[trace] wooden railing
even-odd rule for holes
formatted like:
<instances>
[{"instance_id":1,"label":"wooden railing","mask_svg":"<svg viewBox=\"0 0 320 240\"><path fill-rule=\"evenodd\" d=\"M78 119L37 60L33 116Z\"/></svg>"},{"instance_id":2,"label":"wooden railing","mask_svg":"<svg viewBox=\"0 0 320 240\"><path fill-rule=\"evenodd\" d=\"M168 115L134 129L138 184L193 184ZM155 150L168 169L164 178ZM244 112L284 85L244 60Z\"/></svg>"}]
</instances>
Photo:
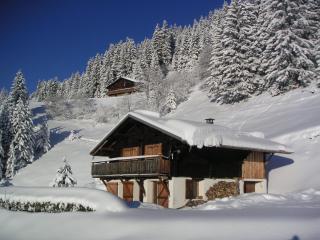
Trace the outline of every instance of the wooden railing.
<instances>
[{"instance_id":1,"label":"wooden railing","mask_svg":"<svg viewBox=\"0 0 320 240\"><path fill-rule=\"evenodd\" d=\"M170 175L170 162L163 156L158 155L156 156L142 156L119 158L111 159L107 161L92 162L92 177L103 177L121 175L133 176L148 175Z\"/></svg>"},{"instance_id":2,"label":"wooden railing","mask_svg":"<svg viewBox=\"0 0 320 240\"><path fill-rule=\"evenodd\" d=\"M115 90L109 90L107 93L108 96L121 95L119 94L131 93L136 91L136 88L134 87L129 87L131 88L126 88Z\"/></svg>"}]
</instances>

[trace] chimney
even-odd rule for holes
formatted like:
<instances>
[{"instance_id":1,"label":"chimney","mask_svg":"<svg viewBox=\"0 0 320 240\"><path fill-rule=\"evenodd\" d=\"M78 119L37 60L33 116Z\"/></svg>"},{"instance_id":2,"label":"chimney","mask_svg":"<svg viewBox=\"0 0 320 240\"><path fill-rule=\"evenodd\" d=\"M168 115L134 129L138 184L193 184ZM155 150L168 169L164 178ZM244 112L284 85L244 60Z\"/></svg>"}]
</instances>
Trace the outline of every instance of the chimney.
<instances>
[{"instance_id":1,"label":"chimney","mask_svg":"<svg viewBox=\"0 0 320 240\"><path fill-rule=\"evenodd\" d=\"M214 120L216 119L210 118L206 118L205 120L207 124L214 124Z\"/></svg>"}]
</instances>

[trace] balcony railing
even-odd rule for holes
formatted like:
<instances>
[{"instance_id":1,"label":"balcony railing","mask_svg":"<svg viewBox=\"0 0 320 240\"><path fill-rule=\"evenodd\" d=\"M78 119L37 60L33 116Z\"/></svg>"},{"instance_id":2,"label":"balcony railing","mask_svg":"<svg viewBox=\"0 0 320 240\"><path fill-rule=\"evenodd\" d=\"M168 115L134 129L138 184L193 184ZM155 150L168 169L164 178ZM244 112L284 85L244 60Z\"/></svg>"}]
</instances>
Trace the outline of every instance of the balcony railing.
<instances>
[{"instance_id":1,"label":"balcony railing","mask_svg":"<svg viewBox=\"0 0 320 240\"><path fill-rule=\"evenodd\" d=\"M170 175L170 161L163 156L159 155L153 155L151 156L138 156L117 158L109 159L105 161L92 162L92 177L105 177L126 176L130 177L131 176L149 176Z\"/></svg>"},{"instance_id":2,"label":"balcony railing","mask_svg":"<svg viewBox=\"0 0 320 240\"><path fill-rule=\"evenodd\" d=\"M121 89L113 90L108 91L107 94L109 96L114 96L127 93L131 93L136 91L136 88L135 87L131 87L129 88L125 88Z\"/></svg>"}]
</instances>

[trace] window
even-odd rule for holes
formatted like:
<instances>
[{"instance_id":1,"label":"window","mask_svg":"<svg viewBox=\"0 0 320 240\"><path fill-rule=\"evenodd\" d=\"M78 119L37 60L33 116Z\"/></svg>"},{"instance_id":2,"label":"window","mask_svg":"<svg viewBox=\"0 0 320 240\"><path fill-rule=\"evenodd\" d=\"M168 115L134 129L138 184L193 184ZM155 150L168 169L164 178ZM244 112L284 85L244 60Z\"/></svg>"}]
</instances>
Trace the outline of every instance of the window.
<instances>
[{"instance_id":1,"label":"window","mask_svg":"<svg viewBox=\"0 0 320 240\"><path fill-rule=\"evenodd\" d=\"M198 197L199 193L199 182L198 180L188 179L186 181L186 199L196 199Z\"/></svg>"}]
</instances>

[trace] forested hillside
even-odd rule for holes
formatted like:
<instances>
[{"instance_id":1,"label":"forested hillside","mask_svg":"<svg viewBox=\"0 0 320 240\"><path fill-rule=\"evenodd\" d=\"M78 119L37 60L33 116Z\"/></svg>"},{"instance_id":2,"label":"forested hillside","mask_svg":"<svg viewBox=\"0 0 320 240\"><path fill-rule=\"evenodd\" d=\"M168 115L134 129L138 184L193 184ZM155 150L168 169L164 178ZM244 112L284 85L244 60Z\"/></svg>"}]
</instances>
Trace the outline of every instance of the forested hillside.
<instances>
[{"instance_id":1,"label":"forested hillside","mask_svg":"<svg viewBox=\"0 0 320 240\"><path fill-rule=\"evenodd\" d=\"M165 20L162 25L156 25L152 38L136 44L133 39L128 38L115 44L111 44L105 53L97 55L89 60L83 73L73 73L70 78L61 81L56 78L45 81L40 81L34 96L38 100L70 99L77 98L100 98L106 96L106 86L112 82L120 76L126 76L145 81L142 89L146 94L146 108L161 111L169 98L175 98L178 104L186 99L190 87L196 83L201 82L203 86L203 90L212 101L223 103L234 103L267 91L274 96L299 87L304 87L312 83L319 84L320 60L320 0L232 0L229 4L225 3L221 9L211 12L206 16L194 21L193 26L169 26Z\"/></svg>"}]
</instances>

